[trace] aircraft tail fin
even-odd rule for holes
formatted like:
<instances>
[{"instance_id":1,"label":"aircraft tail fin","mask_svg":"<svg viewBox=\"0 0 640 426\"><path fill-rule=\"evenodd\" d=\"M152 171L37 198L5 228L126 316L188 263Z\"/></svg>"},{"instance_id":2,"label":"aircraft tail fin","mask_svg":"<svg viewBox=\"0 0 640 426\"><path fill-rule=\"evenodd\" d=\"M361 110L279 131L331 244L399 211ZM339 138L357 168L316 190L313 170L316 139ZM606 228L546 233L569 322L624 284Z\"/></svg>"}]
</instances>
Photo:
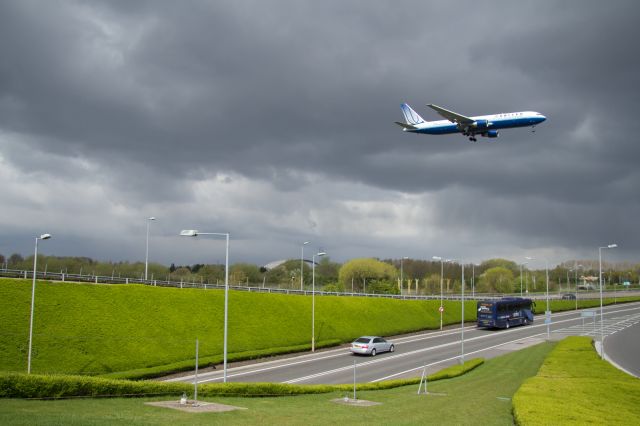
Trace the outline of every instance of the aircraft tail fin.
<instances>
[{"instance_id":1,"label":"aircraft tail fin","mask_svg":"<svg viewBox=\"0 0 640 426\"><path fill-rule=\"evenodd\" d=\"M425 122L426 121L407 104L401 104L401 109L406 120L407 124L414 126Z\"/></svg>"}]
</instances>

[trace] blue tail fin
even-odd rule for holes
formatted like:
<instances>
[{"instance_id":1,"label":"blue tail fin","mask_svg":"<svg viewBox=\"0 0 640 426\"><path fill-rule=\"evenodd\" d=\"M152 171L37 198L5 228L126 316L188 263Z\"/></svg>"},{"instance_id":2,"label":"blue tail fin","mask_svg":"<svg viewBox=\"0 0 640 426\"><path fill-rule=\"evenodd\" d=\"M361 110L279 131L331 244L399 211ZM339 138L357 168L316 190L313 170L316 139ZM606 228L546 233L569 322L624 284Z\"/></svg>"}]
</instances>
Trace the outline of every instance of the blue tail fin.
<instances>
[{"instance_id":1,"label":"blue tail fin","mask_svg":"<svg viewBox=\"0 0 640 426\"><path fill-rule=\"evenodd\" d=\"M408 124L415 125L420 124L425 122L425 120L411 108L408 104L404 103L402 104L401 105L401 109L405 118L405 119Z\"/></svg>"}]
</instances>

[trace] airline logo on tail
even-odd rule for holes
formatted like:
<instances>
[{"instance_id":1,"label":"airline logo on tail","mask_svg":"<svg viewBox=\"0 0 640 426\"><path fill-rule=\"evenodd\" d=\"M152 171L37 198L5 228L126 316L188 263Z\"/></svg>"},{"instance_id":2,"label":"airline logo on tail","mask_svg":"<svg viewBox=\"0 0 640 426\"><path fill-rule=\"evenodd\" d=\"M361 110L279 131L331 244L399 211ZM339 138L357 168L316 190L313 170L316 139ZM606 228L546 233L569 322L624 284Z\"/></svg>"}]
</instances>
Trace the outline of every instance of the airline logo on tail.
<instances>
[{"instance_id":1,"label":"airline logo on tail","mask_svg":"<svg viewBox=\"0 0 640 426\"><path fill-rule=\"evenodd\" d=\"M401 108L407 124L415 125L420 124L425 122L420 115L413 110L408 104L404 103L401 106Z\"/></svg>"}]
</instances>

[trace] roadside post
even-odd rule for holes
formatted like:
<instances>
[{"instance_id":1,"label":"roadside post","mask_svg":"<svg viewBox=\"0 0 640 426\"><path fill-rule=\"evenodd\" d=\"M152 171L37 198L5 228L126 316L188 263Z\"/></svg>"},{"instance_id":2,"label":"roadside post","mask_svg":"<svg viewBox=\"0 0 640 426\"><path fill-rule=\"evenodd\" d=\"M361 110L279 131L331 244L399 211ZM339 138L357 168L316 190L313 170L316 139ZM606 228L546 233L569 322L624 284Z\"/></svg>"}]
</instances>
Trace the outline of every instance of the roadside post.
<instances>
[{"instance_id":1,"label":"roadside post","mask_svg":"<svg viewBox=\"0 0 640 426\"><path fill-rule=\"evenodd\" d=\"M197 406L197 400L198 380L198 363L199 345L199 341L196 337L196 348L195 365L195 369L194 390L194 406Z\"/></svg>"},{"instance_id":2,"label":"roadside post","mask_svg":"<svg viewBox=\"0 0 640 426\"><path fill-rule=\"evenodd\" d=\"M356 389L356 361L354 358L353 367L353 399L354 401L357 400Z\"/></svg>"}]
</instances>

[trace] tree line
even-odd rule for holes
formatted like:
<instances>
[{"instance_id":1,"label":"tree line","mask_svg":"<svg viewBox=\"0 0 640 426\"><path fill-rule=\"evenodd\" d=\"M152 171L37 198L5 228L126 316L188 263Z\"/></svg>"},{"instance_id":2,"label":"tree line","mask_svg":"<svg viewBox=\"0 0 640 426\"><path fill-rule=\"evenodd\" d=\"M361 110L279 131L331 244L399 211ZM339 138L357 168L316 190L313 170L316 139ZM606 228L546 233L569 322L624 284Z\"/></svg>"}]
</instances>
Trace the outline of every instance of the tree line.
<instances>
[{"instance_id":1,"label":"tree line","mask_svg":"<svg viewBox=\"0 0 640 426\"><path fill-rule=\"evenodd\" d=\"M352 259L342 264L334 262L328 257L322 257L315 266L315 285L318 290L344 292L426 295L444 293L460 293L462 267L461 263L415 259L381 259L365 258ZM531 270L513 261L505 259L489 259L477 265L465 264L465 280L466 290L481 293L519 293L521 288L530 292L541 292L546 290L546 270ZM259 286L300 289L302 273L303 289L310 289L312 282L312 269L309 261L305 261L301 270L301 259L291 259L271 269L248 263L235 263L229 267L229 281L231 285ZM127 278L134 280L143 279L145 266L144 262L103 262L85 257L65 257L38 255L38 272L44 272ZM148 264L148 278L152 280L199 283L220 284L224 282L224 264L164 265L153 262ZM565 262L549 270L549 291L572 291L576 284L598 276L598 262L585 260ZM622 284L627 281L637 286L640 273L640 264L613 264L607 263L603 265L604 285ZM0 253L0 265L6 269L32 270L33 266L33 255L25 257L15 253L6 257Z\"/></svg>"}]
</instances>

